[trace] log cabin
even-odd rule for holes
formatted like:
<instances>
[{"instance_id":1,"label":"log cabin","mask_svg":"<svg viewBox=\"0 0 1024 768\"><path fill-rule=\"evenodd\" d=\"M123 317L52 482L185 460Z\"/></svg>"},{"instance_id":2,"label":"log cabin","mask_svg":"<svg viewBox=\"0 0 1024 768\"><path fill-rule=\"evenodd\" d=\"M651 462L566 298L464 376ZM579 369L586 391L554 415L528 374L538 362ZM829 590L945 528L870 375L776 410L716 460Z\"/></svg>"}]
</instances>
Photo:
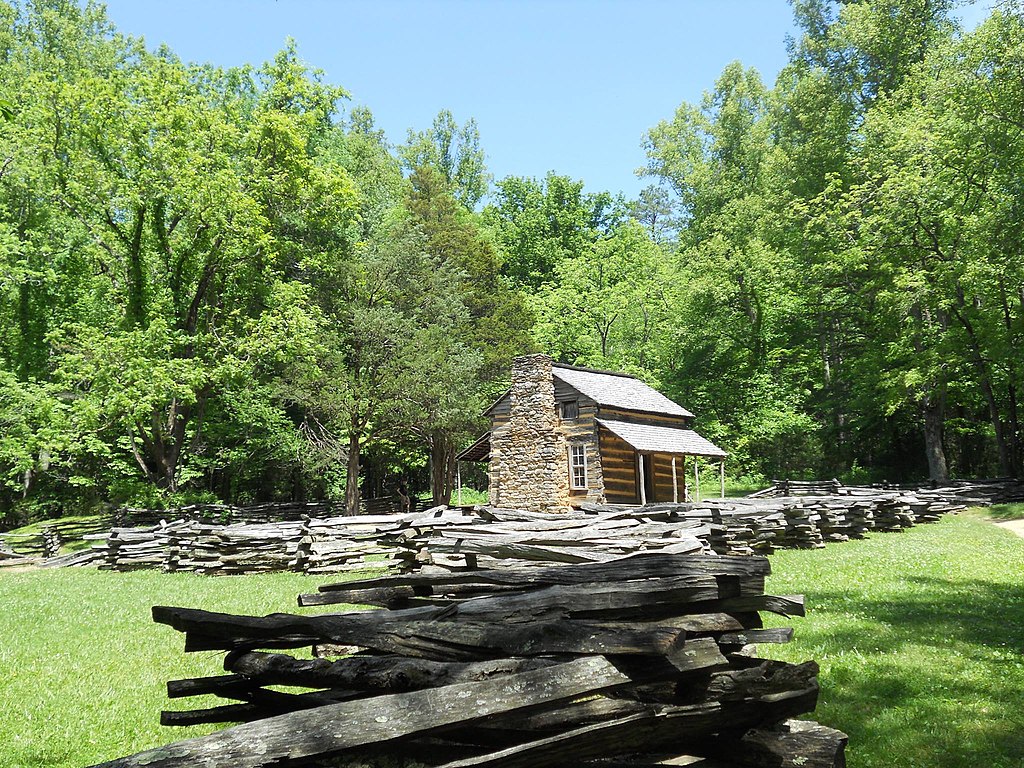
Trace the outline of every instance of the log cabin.
<instances>
[{"instance_id":1,"label":"log cabin","mask_svg":"<svg viewBox=\"0 0 1024 768\"><path fill-rule=\"evenodd\" d=\"M489 502L494 506L550 511L591 503L640 504L688 500L687 465L692 464L699 494L698 456L720 464L723 496L725 452L692 429L694 414L641 381L626 374L558 364L546 355L527 355L513 360L511 387L483 413L491 419L491 428L457 456L458 461L488 462Z\"/></svg>"}]
</instances>

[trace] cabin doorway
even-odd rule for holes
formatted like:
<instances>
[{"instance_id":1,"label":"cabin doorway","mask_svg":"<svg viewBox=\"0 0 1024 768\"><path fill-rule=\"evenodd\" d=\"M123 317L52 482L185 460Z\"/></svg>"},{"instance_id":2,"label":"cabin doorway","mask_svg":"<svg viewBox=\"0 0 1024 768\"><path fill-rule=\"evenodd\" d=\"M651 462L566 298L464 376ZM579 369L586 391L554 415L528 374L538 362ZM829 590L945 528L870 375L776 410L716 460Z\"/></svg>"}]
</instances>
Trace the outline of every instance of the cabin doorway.
<instances>
[{"instance_id":1,"label":"cabin doorway","mask_svg":"<svg viewBox=\"0 0 1024 768\"><path fill-rule=\"evenodd\" d=\"M652 503L656 501L655 497L654 464L652 454L638 454L640 470L638 480L638 487L642 487L642 493L638 494L640 500L648 503Z\"/></svg>"}]
</instances>

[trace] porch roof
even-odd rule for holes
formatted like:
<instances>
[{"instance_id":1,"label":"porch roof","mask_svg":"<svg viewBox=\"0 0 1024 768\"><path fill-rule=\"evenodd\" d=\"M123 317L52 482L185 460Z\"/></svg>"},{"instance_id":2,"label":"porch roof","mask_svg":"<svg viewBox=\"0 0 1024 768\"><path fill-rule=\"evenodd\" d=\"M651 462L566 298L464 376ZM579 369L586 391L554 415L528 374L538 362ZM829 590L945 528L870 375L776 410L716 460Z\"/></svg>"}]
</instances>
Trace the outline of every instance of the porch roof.
<instances>
[{"instance_id":1,"label":"porch roof","mask_svg":"<svg viewBox=\"0 0 1024 768\"><path fill-rule=\"evenodd\" d=\"M457 461L485 462L490 460L490 430L481 436L471 445L455 456Z\"/></svg>"},{"instance_id":2,"label":"porch roof","mask_svg":"<svg viewBox=\"0 0 1024 768\"><path fill-rule=\"evenodd\" d=\"M643 424L637 424L607 419L596 419L599 424L626 442L639 452L646 453L657 453L722 458L727 456L726 452L716 446L693 430Z\"/></svg>"}]
</instances>

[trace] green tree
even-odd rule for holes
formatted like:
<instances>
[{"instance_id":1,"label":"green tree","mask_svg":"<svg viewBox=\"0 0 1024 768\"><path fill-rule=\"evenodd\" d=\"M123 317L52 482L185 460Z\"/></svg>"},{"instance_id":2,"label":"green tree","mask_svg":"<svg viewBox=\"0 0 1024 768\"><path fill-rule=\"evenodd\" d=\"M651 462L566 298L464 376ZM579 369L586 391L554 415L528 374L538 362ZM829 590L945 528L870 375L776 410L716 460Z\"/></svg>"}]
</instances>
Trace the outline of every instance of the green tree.
<instances>
[{"instance_id":1,"label":"green tree","mask_svg":"<svg viewBox=\"0 0 1024 768\"><path fill-rule=\"evenodd\" d=\"M597 242L575 258L563 260L556 266L554 280L537 294L534 303L539 320L535 334L543 348L559 359L572 363L605 368L634 370L650 378L661 366L660 355L672 324L671 311L675 302L673 295L675 277L658 248L649 238L642 225L633 219L618 226L610 236Z\"/></svg>"},{"instance_id":2,"label":"green tree","mask_svg":"<svg viewBox=\"0 0 1024 768\"><path fill-rule=\"evenodd\" d=\"M488 192L491 176L486 170L485 155L480 146L479 131L475 120L471 118L460 127L449 110L442 110L435 118L431 128L426 131L416 132L409 130L406 144L398 148L405 169L412 171L427 165L440 173L451 187L453 195L469 210L474 210Z\"/></svg>"},{"instance_id":3,"label":"green tree","mask_svg":"<svg viewBox=\"0 0 1024 768\"><path fill-rule=\"evenodd\" d=\"M289 47L259 72L186 66L165 49L154 53L112 31L101 9L57 3L30 6L18 12L16 44L4 70L4 83L17 76L24 96L11 130L18 130L18 151L2 181L6 218L17 232L19 273L11 283L22 311L1 321L16 328L7 356L23 377L51 378L70 401L90 403L71 409L83 419L70 425L84 434L98 432L117 460L109 463L115 477L130 472L172 495L195 483L205 466L211 415L230 415L220 399L244 383L239 377L245 324L265 309L269 288L278 276L299 270L324 250L345 248L355 213L355 189L342 168L319 165L312 159L341 91L324 86Z\"/></svg>"},{"instance_id":4,"label":"green tree","mask_svg":"<svg viewBox=\"0 0 1024 768\"><path fill-rule=\"evenodd\" d=\"M513 290L501 272L501 263L495 248L473 216L458 204L446 179L429 165L413 170L408 207L425 238L425 248L436 264L444 268L450 276L445 293L466 307L465 321L456 333L469 354L458 357L447 356L432 363L431 387L424 393L425 411L422 427L418 431L430 449L431 487L434 504L449 504L455 480L457 446L475 432L480 411L485 399L494 396L507 375L513 357L532 348L530 330L532 319L520 294ZM434 350L445 351L446 345L436 345Z\"/></svg>"},{"instance_id":5,"label":"green tree","mask_svg":"<svg viewBox=\"0 0 1024 768\"><path fill-rule=\"evenodd\" d=\"M625 218L625 203L606 192L585 193L583 183L550 172L543 181L524 177L509 177L497 182L493 203L484 210L484 219L494 231L496 240L504 261L504 270L517 286L533 290L550 280L558 263L583 253L597 240L607 234Z\"/></svg>"}]
</instances>

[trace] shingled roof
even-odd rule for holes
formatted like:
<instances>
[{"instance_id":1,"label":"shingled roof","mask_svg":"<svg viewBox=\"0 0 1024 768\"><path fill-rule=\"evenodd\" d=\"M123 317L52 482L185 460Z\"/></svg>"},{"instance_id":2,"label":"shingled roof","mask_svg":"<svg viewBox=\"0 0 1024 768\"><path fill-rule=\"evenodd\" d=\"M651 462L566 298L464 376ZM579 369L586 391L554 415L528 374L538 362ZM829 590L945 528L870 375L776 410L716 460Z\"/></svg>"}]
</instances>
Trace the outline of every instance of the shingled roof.
<instances>
[{"instance_id":1,"label":"shingled roof","mask_svg":"<svg viewBox=\"0 0 1024 768\"><path fill-rule=\"evenodd\" d=\"M727 453L694 431L679 428L629 423L606 419L597 419L598 424L612 432L639 452L700 456L719 458L725 458Z\"/></svg>"},{"instance_id":2,"label":"shingled roof","mask_svg":"<svg viewBox=\"0 0 1024 768\"><path fill-rule=\"evenodd\" d=\"M641 381L629 375L613 372L556 364L552 365L552 374L559 379L602 406L652 413L688 417L693 417L692 413Z\"/></svg>"}]
</instances>

